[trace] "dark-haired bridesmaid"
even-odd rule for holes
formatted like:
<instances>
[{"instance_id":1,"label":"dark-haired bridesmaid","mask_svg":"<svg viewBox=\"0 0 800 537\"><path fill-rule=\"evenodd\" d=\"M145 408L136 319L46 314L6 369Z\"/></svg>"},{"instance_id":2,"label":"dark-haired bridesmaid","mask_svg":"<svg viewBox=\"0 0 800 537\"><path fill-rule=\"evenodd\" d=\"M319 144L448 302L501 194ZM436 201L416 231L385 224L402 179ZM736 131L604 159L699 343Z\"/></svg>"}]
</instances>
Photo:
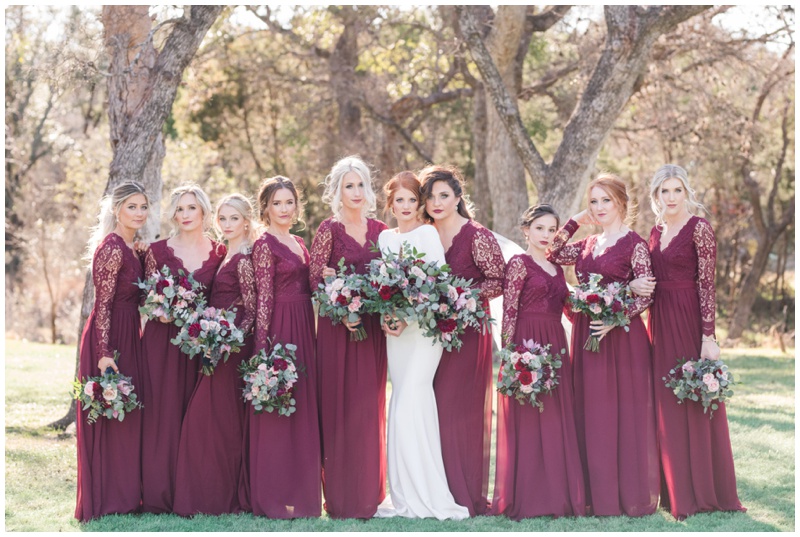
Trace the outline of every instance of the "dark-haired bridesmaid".
<instances>
[{"instance_id":1,"label":"dark-haired bridesmaid","mask_svg":"<svg viewBox=\"0 0 800 537\"><path fill-rule=\"evenodd\" d=\"M225 197L217 203L215 224L227 244L227 254L215 277L208 305L217 309L236 310L235 325L245 333L245 342L238 353L231 353L227 361L220 361L210 376L200 375L190 400L183 420L178 451L174 513L185 516L201 513L216 515L242 511L239 501L239 484L242 467L242 445L244 421L246 408L242 399L242 380L238 370L239 363L253 355L253 339L251 333L256 314L256 294L255 277L250 252L258 231L252 219L253 208L250 201L241 194L232 194Z\"/></svg>"},{"instance_id":2,"label":"dark-haired bridesmaid","mask_svg":"<svg viewBox=\"0 0 800 537\"><path fill-rule=\"evenodd\" d=\"M263 181L258 196L259 215L267 230L256 240L253 250L253 262L256 274L257 304L254 354L264 350L270 352L275 344L295 344L299 379L293 391L297 410L290 416L281 416L277 412L256 414L250 406L248 413L249 449L247 478L246 482L249 487L249 501L253 514L281 519L319 517L321 513L321 464L317 388L317 367L314 331L314 318L309 285L309 254L302 239L289 231L302 215L302 207L299 193L292 181L280 175Z\"/></svg>"},{"instance_id":3,"label":"dark-haired bridesmaid","mask_svg":"<svg viewBox=\"0 0 800 537\"><path fill-rule=\"evenodd\" d=\"M149 209L149 200L144 187L134 181L118 185L102 202L97 224L86 250L91 259L92 278L96 289L94 307L87 320L80 342L79 375L81 379L102 375L108 367L131 378L136 391L141 397L142 370L141 327L138 307L141 294L135 283L144 276L142 262L133 249L136 234L146 222ZM138 512L141 500L140 471L141 428L142 410L136 410L126 415L122 422L101 417L93 425L86 422L87 413L78 405L76 421L77 451L77 498L74 517L83 522L111 513L123 514ZM119 352L119 363L114 362L114 351Z\"/></svg>"},{"instance_id":4,"label":"dark-haired bridesmaid","mask_svg":"<svg viewBox=\"0 0 800 537\"><path fill-rule=\"evenodd\" d=\"M656 217L656 225L652 228L649 245L655 277L636 279L630 286L639 295L650 296L655 288L654 302L651 306L648 327L653 346L656 412L662 473L662 502L679 521L698 512L723 511L745 511L738 498L725 403L720 403L711 420L699 403L679 404L672 391L664 386L663 377L667 377L679 358L719 359L720 351L715 335L715 291L716 245L714 231L708 221L689 212L704 208L696 199L685 170L678 165L663 165L655 174L650 185L651 206Z\"/></svg>"},{"instance_id":5,"label":"dark-haired bridesmaid","mask_svg":"<svg viewBox=\"0 0 800 537\"><path fill-rule=\"evenodd\" d=\"M319 364L319 384L325 506L328 515L334 518L371 518L386 495L386 396L387 360L385 336L378 315L363 315L360 321L368 335L364 341L351 341L350 332L356 325L349 323L335 325L326 317L318 318L317 353ZM380 233L388 227L382 222L370 217L376 209L376 199L372 186L369 168L361 159L351 156L336 162L326 179L323 200L329 204L334 215L320 224L311 249L310 282L312 290L328 275L333 275L340 259L344 258L346 266L354 266L357 273L365 274L367 264L381 253L371 251L371 244L377 244Z\"/></svg>"},{"instance_id":6,"label":"dark-haired bridesmaid","mask_svg":"<svg viewBox=\"0 0 800 537\"><path fill-rule=\"evenodd\" d=\"M498 394L495 486L492 502L492 515L505 515L515 520L538 516L585 516L585 488L574 422L572 370L568 355L564 355L558 374L558 384L552 396L543 398L543 411L529 404L521 405L512 397ZM521 344L526 340L532 340L542 345L550 345L550 352L556 354L568 348L564 328L561 319L569 293L562 268L546 259L546 250L551 245L559 226L559 217L550 205L542 204L529 208L519 221L529 247L525 253L513 256L506 267L503 300L503 342Z\"/></svg>"},{"instance_id":7,"label":"dark-haired bridesmaid","mask_svg":"<svg viewBox=\"0 0 800 537\"><path fill-rule=\"evenodd\" d=\"M142 453L142 511L152 513L172 513L176 482L177 458L182 422L200 371L199 359L192 360L170 341L180 330L170 319L162 318L159 322L150 320L146 323L142 339L144 372L143 402L147 410L143 412ZM210 228L213 213L210 201L204 191L197 185L185 185L172 190L168 212L173 230L169 238L152 243L145 255L145 273L148 277L166 265L176 275L182 270L204 286L203 295L208 298L214 277L226 254L225 246L210 239L205 232Z\"/></svg>"},{"instance_id":8,"label":"dark-haired bridesmaid","mask_svg":"<svg viewBox=\"0 0 800 537\"><path fill-rule=\"evenodd\" d=\"M491 329L481 331L468 328L461 337L463 344L460 350L444 351L434 381L438 409L443 460L449 487L457 504L467 507L471 516L486 514L488 509L487 493L488 489L492 400L492 342ZM463 193L464 181L457 169L439 166L430 166L420 171L418 176L421 183L421 203L425 208L422 218L436 227L445 251L446 260L454 275L470 279L479 291L483 307L488 311L488 301L502 294L502 288L505 264L499 244L490 231L473 220Z\"/></svg>"}]
</instances>

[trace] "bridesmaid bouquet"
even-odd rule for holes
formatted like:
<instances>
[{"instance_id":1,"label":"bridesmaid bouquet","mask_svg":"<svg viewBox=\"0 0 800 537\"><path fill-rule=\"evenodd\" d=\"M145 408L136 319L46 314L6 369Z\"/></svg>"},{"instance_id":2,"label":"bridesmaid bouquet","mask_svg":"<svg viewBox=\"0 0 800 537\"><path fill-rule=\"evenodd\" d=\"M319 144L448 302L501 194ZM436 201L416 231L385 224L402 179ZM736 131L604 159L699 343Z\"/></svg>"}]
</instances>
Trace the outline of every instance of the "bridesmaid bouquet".
<instances>
[{"instance_id":1,"label":"bridesmaid bouquet","mask_svg":"<svg viewBox=\"0 0 800 537\"><path fill-rule=\"evenodd\" d=\"M630 320L626 314L633 302L628 286L613 282L606 285L601 284L602 277L600 274L590 273L588 282L579 284L573 288L569 301L572 311L585 314L593 321L600 320L607 324L623 327L625 331L629 331ZM599 337L590 334L583 348L593 352L599 352Z\"/></svg>"},{"instance_id":2,"label":"bridesmaid bouquet","mask_svg":"<svg viewBox=\"0 0 800 537\"><path fill-rule=\"evenodd\" d=\"M186 316L179 332L175 338L171 339L171 343L176 345L191 358L198 354L202 355L202 373L208 376L212 375L219 361L227 362L230 353L239 351L244 343L244 332L235 326L235 320L236 308L230 311L211 307L199 307Z\"/></svg>"},{"instance_id":3,"label":"bridesmaid bouquet","mask_svg":"<svg viewBox=\"0 0 800 537\"><path fill-rule=\"evenodd\" d=\"M532 340L523 340L523 344L509 344L500 351L501 363L497 384L498 393L515 398L522 406L527 402L543 411L542 395L551 393L558 384L558 377L556 371L562 366L561 355L565 354L567 350L563 349L557 354L548 353L550 345L542 346Z\"/></svg>"},{"instance_id":4,"label":"bridesmaid bouquet","mask_svg":"<svg viewBox=\"0 0 800 537\"><path fill-rule=\"evenodd\" d=\"M183 326L186 317L191 313L192 309L205 306L205 297L200 292L204 286L195 280L192 274L186 275L183 270L179 268L177 277L172 274L168 266L164 265L160 271L154 273L144 281L137 281L136 285L146 293L144 304L138 310L150 320L155 320L162 316L172 319L176 326Z\"/></svg>"},{"instance_id":5,"label":"bridesmaid bouquet","mask_svg":"<svg viewBox=\"0 0 800 537\"><path fill-rule=\"evenodd\" d=\"M137 399L131 377L116 373L109 367L107 371L102 377L90 377L81 381L76 379L73 383L73 396L82 405L82 410L89 410L87 417L87 423L94 424L98 418L103 417L122 422L126 414L138 408L142 408L142 404ZM114 350L114 360L118 361L119 353Z\"/></svg>"},{"instance_id":6,"label":"bridesmaid bouquet","mask_svg":"<svg viewBox=\"0 0 800 537\"><path fill-rule=\"evenodd\" d=\"M320 283L317 290L313 291L312 298L319 304L319 315L330 318L334 325L346 320L351 323L359 322L356 331L350 333L350 341L362 341L367 338L367 334L360 320L360 316L370 312L371 305L367 295L368 283L364 276L356 273L354 267L350 267L352 272L347 275L343 257L338 264L339 269L335 277L326 277L324 283Z\"/></svg>"},{"instance_id":7,"label":"bridesmaid bouquet","mask_svg":"<svg viewBox=\"0 0 800 537\"><path fill-rule=\"evenodd\" d=\"M734 394L731 388L735 383L733 376L729 371L727 366L721 359L713 360L687 360L680 358L675 368L671 369L669 378L662 377L666 387L672 389L680 404L687 399L699 402L703 405L705 414L711 408L710 419L713 418L713 412L719 408L718 403L724 402Z\"/></svg>"},{"instance_id":8,"label":"bridesmaid bouquet","mask_svg":"<svg viewBox=\"0 0 800 537\"><path fill-rule=\"evenodd\" d=\"M243 395L245 401L249 401L252 405L256 414L267 412L271 413L277 409L279 415L289 416L296 411L296 401L293 397L293 388L298 379L295 354L296 346L288 343L283 346L277 342L269 353L264 349L250 359L241 363L239 369L242 374L245 384Z\"/></svg>"}]
</instances>

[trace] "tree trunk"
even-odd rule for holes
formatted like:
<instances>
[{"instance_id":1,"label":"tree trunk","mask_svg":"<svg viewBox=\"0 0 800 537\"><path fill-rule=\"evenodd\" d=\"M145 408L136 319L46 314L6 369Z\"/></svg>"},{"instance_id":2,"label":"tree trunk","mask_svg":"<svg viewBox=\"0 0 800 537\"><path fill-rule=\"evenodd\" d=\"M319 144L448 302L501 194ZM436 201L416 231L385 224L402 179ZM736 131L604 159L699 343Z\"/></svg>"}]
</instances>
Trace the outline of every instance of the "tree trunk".
<instances>
[{"instance_id":1,"label":"tree trunk","mask_svg":"<svg viewBox=\"0 0 800 537\"><path fill-rule=\"evenodd\" d=\"M328 60L329 67L330 85L338 107L338 132L339 136L338 145L348 154L359 154L364 149L361 137L361 109L358 103L356 72L359 60L358 39L360 24L358 11L352 6L345 6L341 8L341 19L344 27Z\"/></svg>"},{"instance_id":2,"label":"tree trunk","mask_svg":"<svg viewBox=\"0 0 800 537\"><path fill-rule=\"evenodd\" d=\"M728 339L734 340L740 338L747 325L751 311L759 292L759 283L767 264L768 258L777 238L773 236L761 236L758 241L758 245L749 271L742 281L729 326Z\"/></svg>"},{"instance_id":3,"label":"tree trunk","mask_svg":"<svg viewBox=\"0 0 800 537\"><path fill-rule=\"evenodd\" d=\"M489 181L486 162L487 142L486 126L487 122L487 103L485 91L478 81L474 87L473 102L473 115L471 124L472 130L472 159L474 163L474 180L471 199L478 212L477 217L487 228L494 229L494 225L491 194L489 188Z\"/></svg>"}]
</instances>

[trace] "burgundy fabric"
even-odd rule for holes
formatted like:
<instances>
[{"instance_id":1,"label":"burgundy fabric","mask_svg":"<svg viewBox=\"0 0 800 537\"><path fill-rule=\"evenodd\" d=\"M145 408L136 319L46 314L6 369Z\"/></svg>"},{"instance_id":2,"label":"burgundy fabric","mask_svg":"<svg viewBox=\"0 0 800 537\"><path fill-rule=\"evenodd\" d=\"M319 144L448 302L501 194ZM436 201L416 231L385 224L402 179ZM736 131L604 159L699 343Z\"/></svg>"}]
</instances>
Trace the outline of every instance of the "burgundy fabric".
<instances>
[{"instance_id":1,"label":"burgundy fabric","mask_svg":"<svg viewBox=\"0 0 800 537\"><path fill-rule=\"evenodd\" d=\"M463 344L460 351L444 351L433 383L438 407L443 460L449 487L457 504L467 507L471 516L486 514L488 509L487 494L488 490L492 400L492 338L490 328L483 332L468 328L461 337ZM474 280L472 286L481 289L480 299L488 310L488 300L501 295L505 263L499 245L491 232L470 219L454 237L451 246L445 253L446 260L454 275Z\"/></svg>"},{"instance_id":2,"label":"burgundy fabric","mask_svg":"<svg viewBox=\"0 0 800 537\"><path fill-rule=\"evenodd\" d=\"M491 515L505 515L515 520L537 516L583 516L586 510L584 478L575 430L571 365L566 354L558 371L559 384L552 395L543 397L544 412L527 403L523 407L515 398L498 394L498 405L495 483ZM551 344L550 352L557 353L568 348L565 334L560 318L568 292L562 269L558 265L556 276L551 276L525 253L511 258L507 267L504 288L504 331L515 344L530 338L543 345ZM507 331L509 321L513 328Z\"/></svg>"},{"instance_id":3,"label":"burgundy fabric","mask_svg":"<svg viewBox=\"0 0 800 537\"><path fill-rule=\"evenodd\" d=\"M303 250L303 259L270 233L264 233L255 243L253 253L258 299L255 333L255 354L262 349L270 350L275 343L297 345L296 355L298 368L301 372L294 390L297 411L287 418L275 412L255 415L250 405L248 413L248 449L247 478L244 482L243 492L254 514L283 519L321 516L321 465L317 389L317 368L315 351L314 320L308 281L309 255L301 238L294 237Z\"/></svg>"},{"instance_id":4,"label":"burgundy fabric","mask_svg":"<svg viewBox=\"0 0 800 537\"><path fill-rule=\"evenodd\" d=\"M679 405L678 400L662 380L677 363L679 358L698 359L702 345L701 336L714 330L713 318L715 309L713 287L716 249L713 230L707 220L694 216L678 233L662 252L660 244L661 231L655 226L650 235L650 250L657 283L654 303L651 307L648 328L653 344L656 412L662 471L662 488L668 495L661 500L675 518L681 519L699 512L718 511L744 511L737 494L734 464L724 403L720 404L712 419L704 413L702 404L690 401Z\"/></svg>"},{"instance_id":5,"label":"burgundy fabric","mask_svg":"<svg viewBox=\"0 0 800 537\"><path fill-rule=\"evenodd\" d=\"M80 345L79 376L83 379L102 374L96 365L102 356L112 356L115 349L120 354L118 365L120 373L131 377L136 393L140 395L142 382L142 364L140 318L138 310L140 291L134 284L143 276L142 262L116 233L111 233L99 245L93 257L92 277L96 290L95 302L83 332ZM77 435L77 497L75 517L82 522L111 513L133 513L139 510L141 498L140 450L142 410L138 409L126 415L122 422L101 417L92 425L86 423L87 414L79 405L76 419Z\"/></svg>"},{"instance_id":6,"label":"burgundy fabric","mask_svg":"<svg viewBox=\"0 0 800 537\"><path fill-rule=\"evenodd\" d=\"M386 477L386 395L387 361L385 335L375 314L361 317L368 338L360 342L350 340L350 333L343 324L333 325L325 316L318 319L317 345L319 402L322 440L324 505L328 515L334 518L371 518L385 497ZM361 245L346 232L343 224L328 218L320 226L311 248L310 282L313 289L321 281L323 267L335 268L343 256L347 265L354 265L359 273L366 272L366 264L381 253L370 251L371 242L377 244L379 233L387 228L383 222L369 219L365 245Z\"/></svg>"},{"instance_id":7,"label":"burgundy fabric","mask_svg":"<svg viewBox=\"0 0 800 537\"><path fill-rule=\"evenodd\" d=\"M575 315L571 344L571 354L574 382L576 427L587 489L587 502L593 515L615 515L642 516L654 513L658 504L659 482L658 453L656 439L651 353L650 343L639 313L648 307L650 299L641 297L636 300L628 332L621 328L612 329L601 341L599 352L586 351L583 347L590 333L588 317L582 314ZM590 273L600 273L604 284L614 281L625 284L635 278L652 275L649 255L645 241L631 230L596 257L591 253L598 235L566 244L579 225L571 219L558 233L548 256L551 261L561 264L575 264L578 281L587 282Z\"/></svg>"},{"instance_id":8,"label":"burgundy fabric","mask_svg":"<svg viewBox=\"0 0 800 537\"><path fill-rule=\"evenodd\" d=\"M147 321L142 339L144 384L143 399L146 408L143 414L142 435L142 508L144 512L161 513L173 511L178 449L183 418L199 375L199 359L192 360L169 341L177 335L179 328L172 323L165 324L158 321ZM149 275L167 265L175 275L179 269L186 270L165 239L151 244L145 259L146 274ZM206 260L192 275L199 282L205 285L203 292L207 298L216 272L226 253L224 246L212 241L212 247Z\"/></svg>"},{"instance_id":9,"label":"burgundy fabric","mask_svg":"<svg viewBox=\"0 0 800 537\"><path fill-rule=\"evenodd\" d=\"M242 466L242 447L246 407L242 397L243 382L238 370L239 364L253 355L253 338L250 334L239 352L231 354L226 362L219 362L212 376L200 375L189 402L182 424L177 460L174 512L180 515L236 513L241 510L238 498ZM208 306L230 310L236 308L236 325L249 334L255 317L256 293L253 265L249 255L237 253L221 267L215 277Z\"/></svg>"}]
</instances>

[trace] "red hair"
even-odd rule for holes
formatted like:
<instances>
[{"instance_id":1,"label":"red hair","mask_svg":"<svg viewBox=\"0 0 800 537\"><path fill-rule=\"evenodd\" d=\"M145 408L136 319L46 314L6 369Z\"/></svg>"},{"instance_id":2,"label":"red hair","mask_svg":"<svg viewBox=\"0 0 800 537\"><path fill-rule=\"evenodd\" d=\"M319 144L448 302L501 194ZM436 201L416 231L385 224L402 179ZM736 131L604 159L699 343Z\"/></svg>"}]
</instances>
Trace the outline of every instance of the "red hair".
<instances>
[{"instance_id":1,"label":"red hair","mask_svg":"<svg viewBox=\"0 0 800 537\"><path fill-rule=\"evenodd\" d=\"M618 209L623 222L627 224L636 216L628 213L628 205L629 199L625 183L616 175L611 173L602 173L589 183L587 187L587 201L591 201L591 191L594 187L598 187L605 191L612 200Z\"/></svg>"},{"instance_id":2,"label":"red hair","mask_svg":"<svg viewBox=\"0 0 800 537\"><path fill-rule=\"evenodd\" d=\"M402 171L394 176L384 185L383 190L386 197L386 201L384 209L384 216L390 212L397 190L404 189L411 191L416 196L419 205L420 201L420 195L421 183L415 174L410 171Z\"/></svg>"}]
</instances>

